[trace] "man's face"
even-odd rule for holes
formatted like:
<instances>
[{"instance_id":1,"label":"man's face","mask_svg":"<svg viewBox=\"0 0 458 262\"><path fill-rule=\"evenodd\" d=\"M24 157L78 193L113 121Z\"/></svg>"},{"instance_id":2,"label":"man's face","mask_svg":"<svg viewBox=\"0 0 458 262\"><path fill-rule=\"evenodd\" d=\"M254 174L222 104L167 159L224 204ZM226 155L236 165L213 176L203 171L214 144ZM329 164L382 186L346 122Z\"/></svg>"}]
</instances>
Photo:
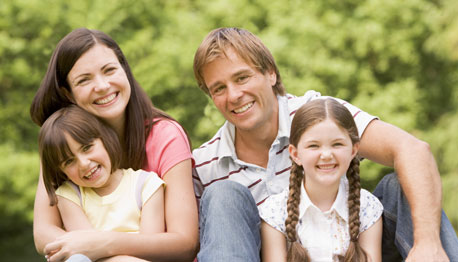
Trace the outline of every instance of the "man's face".
<instances>
[{"instance_id":1,"label":"man's face","mask_svg":"<svg viewBox=\"0 0 458 262\"><path fill-rule=\"evenodd\" d=\"M276 75L274 71L263 74L258 70L238 56L238 55L232 48L226 51L227 57L223 56L216 59L203 67L202 73L205 83L209 90L210 95L215 105L227 120L236 126L239 131L254 131L259 130L272 121L277 121L278 111L277 100L272 87L276 82Z\"/></svg>"}]
</instances>

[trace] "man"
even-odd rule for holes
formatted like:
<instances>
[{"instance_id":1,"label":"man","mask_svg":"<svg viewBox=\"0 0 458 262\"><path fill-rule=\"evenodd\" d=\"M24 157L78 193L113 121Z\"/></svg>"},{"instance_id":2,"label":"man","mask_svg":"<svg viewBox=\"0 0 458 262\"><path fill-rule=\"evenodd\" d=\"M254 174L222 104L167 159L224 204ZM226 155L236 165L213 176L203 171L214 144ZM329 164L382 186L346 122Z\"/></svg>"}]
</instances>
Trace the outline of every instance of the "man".
<instances>
[{"instance_id":1,"label":"man","mask_svg":"<svg viewBox=\"0 0 458 262\"><path fill-rule=\"evenodd\" d=\"M311 91L298 98L286 94L276 64L270 52L257 37L245 30L234 28L219 28L209 33L196 52L194 60L194 71L199 87L209 96L227 121L212 139L193 152L196 162L196 171L194 175L196 195L200 200L201 250L198 256L199 261L259 261L260 238L259 233L260 218L256 207L262 204L266 198L287 188L291 163L287 149L291 120L296 109L308 101L321 98L319 93ZM402 130L376 118L339 99L353 114L361 137L360 156L395 168L398 174L386 176L378 186L374 194L378 196L384 205L384 237L383 242L384 260L391 260L400 255L410 261L448 261L457 258L458 239L444 213L441 220L441 183L437 167L428 145ZM392 247L400 252L392 252ZM399 186L398 179L402 187L402 192Z\"/></svg>"}]
</instances>

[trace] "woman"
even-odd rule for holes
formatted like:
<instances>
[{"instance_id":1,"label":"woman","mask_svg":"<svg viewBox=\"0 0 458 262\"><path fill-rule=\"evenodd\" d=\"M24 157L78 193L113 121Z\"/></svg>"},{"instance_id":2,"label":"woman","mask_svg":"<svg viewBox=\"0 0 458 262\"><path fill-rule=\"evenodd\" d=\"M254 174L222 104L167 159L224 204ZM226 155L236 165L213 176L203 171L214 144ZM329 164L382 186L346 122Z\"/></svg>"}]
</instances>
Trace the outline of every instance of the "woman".
<instances>
[{"instance_id":1,"label":"woman","mask_svg":"<svg viewBox=\"0 0 458 262\"><path fill-rule=\"evenodd\" d=\"M60 41L52 55L47 72L32 103L30 111L33 121L41 126L46 119L55 111L71 104L76 104L105 122L115 130L123 146L122 168L143 169L156 172L166 183L165 198L165 212L166 232L152 235L134 234L115 232L83 231L65 232L57 208L49 205L49 200L43 182L41 173L37 190L34 209L34 239L38 252L47 254L50 261L59 261L77 253L82 253L93 260L119 255L127 255L152 260L192 261L198 249L198 223L196 202L194 196L191 174L193 162L187 137L183 130L174 120L153 106L150 100L134 78L125 57L116 42L103 32L81 28L71 32Z\"/></svg>"}]
</instances>

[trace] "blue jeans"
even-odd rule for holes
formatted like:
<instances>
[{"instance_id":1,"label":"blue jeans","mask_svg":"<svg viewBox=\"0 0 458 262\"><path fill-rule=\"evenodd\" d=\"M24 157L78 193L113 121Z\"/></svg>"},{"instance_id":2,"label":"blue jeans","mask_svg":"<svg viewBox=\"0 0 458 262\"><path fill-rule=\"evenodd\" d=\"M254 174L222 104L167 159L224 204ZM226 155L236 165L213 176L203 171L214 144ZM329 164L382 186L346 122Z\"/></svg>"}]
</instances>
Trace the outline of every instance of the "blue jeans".
<instances>
[{"instance_id":1,"label":"blue jeans","mask_svg":"<svg viewBox=\"0 0 458 262\"><path fill-rule=\"evenodd\" d=\"M373 193L382 203L384 208L383 217L383 226L382 255L383 261L401 261L406 258L413 245L413 228L409 204L403 193L395 172L384 177L379 183ZM443 248L451 261L458 261L458 239L456 234L444 211L442 211L440 230L440 236Z\"/></svg>"},{"instance_id":2,"label":"blue jeans","mask_svg":"<svg viewBox=\"0 0 458 262\"><path fill-rule=\"evenodd\" d=\"M71 256L64 262L92 262L87 256L80 254L75 254Z\"/></svg>"},{"instance_id":3,"label":"blue jeans","mask_svg":"<svg viewBox=\"0 0 458 262\"><path fill-rule=\"evenodd\" d=\"M226 180L217 182L205 189L200 201L199 219L200 229L200 240L201 248L198 254L198 262L217 262L222 261L241 262L260 261L260 249L261 245L260 232L260 218L256 204L248 188L236 182Z\"/></svg>"}]
</instances>

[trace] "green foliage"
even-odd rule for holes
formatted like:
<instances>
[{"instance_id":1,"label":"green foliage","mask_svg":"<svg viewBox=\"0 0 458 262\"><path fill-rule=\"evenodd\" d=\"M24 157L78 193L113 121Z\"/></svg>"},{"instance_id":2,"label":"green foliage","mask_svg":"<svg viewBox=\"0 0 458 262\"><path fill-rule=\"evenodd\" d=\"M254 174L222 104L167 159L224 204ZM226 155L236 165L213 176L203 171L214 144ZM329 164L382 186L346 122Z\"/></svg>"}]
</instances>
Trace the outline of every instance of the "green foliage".
<instances>
[{"instance_id":1,"label":"green foliage","mask_svg":"<svg viewBox=\"0 0 458 262\"><path fill-rule=\"evenodd\" d=\"M5 215L0 224L2 232L29 232L28 247L30 245L32 210L38 166L36 139L38 129L29 118L29 106L44 74L52 52L58 41L74 28L83 27L102 30L110 35L120 44L138 81L150 96L154 104L176 118L187 129L195 148L211 137L224 120L207 96L197 88L193 75L192 66L194 52L206 34L215 27L228 26L243 27L258 35L274 54L288 92L300 95L313 88L323 94L343 98L386 121L398 126L429 142L436 157L444 185L444 206L456 229L458 225L458 214L453 206L457 197L455 190L458 180L457 150L458 96L458 3L453 0L428 1L424 0L377 0L319 1L286 0L267 2L260 0L217 0L213 1L193 0L112 0L109 4L101 0L64 1L60 0L3 0L0 4L0 139L3 144L0 148L0 189L2 193L0 209ZM382 175L392 170L365 160L362 165L364 185L372 189ZM11 250L20 240L0 245L0 251Z\"/></svg>"}]
</instances>

